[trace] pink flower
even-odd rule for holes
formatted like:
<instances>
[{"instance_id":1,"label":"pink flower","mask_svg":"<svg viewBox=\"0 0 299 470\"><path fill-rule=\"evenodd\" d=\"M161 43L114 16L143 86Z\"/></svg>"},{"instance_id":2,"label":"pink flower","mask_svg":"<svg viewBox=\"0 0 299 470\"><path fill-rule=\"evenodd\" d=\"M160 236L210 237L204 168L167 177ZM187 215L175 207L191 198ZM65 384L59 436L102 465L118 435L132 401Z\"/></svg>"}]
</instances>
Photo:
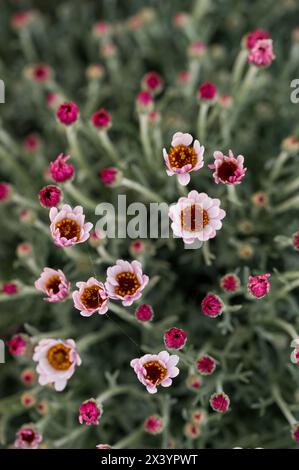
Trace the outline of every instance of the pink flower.
<instances>
[{"instance_id":1,"label":"pink flower","mask_svg":"<svg viewBox=\"0 0 299 470\"><path fill-rule=\"evenodd\" d=\"M2 287L2 292L8 295L14 295L18 293L18 285L16 283L12 282L6 282L8 283L4 283Z\"/></svg>"},{"instance_id":2,"label":"pink flower","mask_svg":"<svg viewBox=\"0 0 299 470\"><path fill-rule=\"evenodd\" d=\"M211 198L205 193L199 193L195 190L189 192L188 197L181 197L176 204L171 206L169 212L169 216L172 221L171 227L175 236L183 238L184 243L191 244L196 240L205 241L216 236L216 231L221 229L222 225L221 221L226 215L225 211L220 208L220 200Z\"/></svg>"},{"instance_id":3,"label":"pink flower","mask_svg":"<svg viewBox=\"0 0 299 470\"><path fill-rule=\"evenodd\" d=\"M189 14L184 12L178 12L173 16L172 21L175 27L182 28L189 24L191 18Z\"/></svg>"},{"instance_id":4,"label":"pink flower","mask_svg":"<svg viewBox=\"0 0 299 470\"><path fill-rule=\"evenodd\" d=\"M234 274L227 274L223 276L220 281L220 285L221 287L224 291L232 293L237 291L240 286L240 281L239 277Z\"/></svg>"},{"instance_id":5,"label":"pink flower","mask_svg":"<svg viewBox=\"0 0 299 470\"><path fill-rule=\"evenodd\" d=\"M21 372L20 378L25 385L32 385L36 380L36 375L35 371L29 368L26 369Z\"/></svg>"},{"instance_id":6,"label":"pink flower","mask_svg":"<svg viewBox=\"0 0 299 470\"><path fill-rule=\"evenodd\" d=\"M64 300L68 297L70 289L70 282L66 278L64 274L61 270L55 270L51 268L45 267L38 280L35 281L35 286L37 290L43 292L48 296L43 299L46 301L52 303L62 302Z\"/></svg>"},{"instance_id":7,"label":"pink flower","mask_svg":"<svg viewBox=\"0 0 299 470\"><path fill-rule=\"evenodd\" d=\"M65 163L70 159L70 155L65 155L62 153L57 156L57 157L54 162L50 162L49 168L52 178L55 182L63 182L68 180L72 178L74 173L74 166L71 164Z\"/></svg>"},{"instance_id":8,"label":"pink flower","mask_svg":"<svg viewBox=\"0 0 299 470\"><path fill-rule=\"evenodd\" d=\"M209 375L213 374L216 368L216 363L215 359L208 355L204 355L199 358L198 359L196 363L197 369L202 375Z\"/></svg>"},{"instance_id":9,"label":"pink flower","mask_svg":"<svg viewBox=\"0 0 299 470\"><path fill-rule=\"evenodd\" d=\"M221 97L220 95L218 102L219 104L222 108L227 109L231 108L233 101L232 97L229 95L222 95Z\"/></svg>"},{"instance_id":10,"label":"pink flower","mask_svg":"<svg viewBox=\"0 0 299 470\"><path fill-rule=\"evenodd\" d=\"M297 233L293 234L292 241L293 246L295 250L299 250L299 232L295 232Z\"/></svg>"},{"instance_id":11,"label":"pink flower","mask_svg":"<svg viewBox=\"0 0 299 470\"><path fill-rule=\"evenodd\" d=\"M211 82L209 81L205 81L198 89L198 98L203 101L210 102L214 101L217 96L217 89L215 85Z\"/></svg>"},{"instance_id":12,"label":"pink flower","mask_svg":"<svg viewBox=\"0 0 299 470\"><path fill-rule=\"evenodd\" d=\"M179 84L184 86L185 85L189 82L191 74L190 75L190 71L186 70L182 70L184 71L179 72L177 76L177 80Z\"/></svg>"},{"instance_id":13,"label":"pink flower","mask_svg":"<svg viewBox=\"0 0 299 470\"><path fill-rule=\"evenodd\" d=\"M77 282L76 285L79 290L73 292L72 296L73 298L75 308L79 310L81 315L88 317L95 313L104 314L108 311L108 302L109 298L103 283L92 277L86 282Z\"/></svg>"},{"instance_id":14,"label":"pink flower","mask_svg":"<svg viewBox=\"0 0 299 470\"><path fill-rule=\"evenodd\" d=\"M214 163L208 165L210 168L215 170L213 174L214 179L216 184L222 183L225 184L231 184L235 185L240 184L245 175L247 168L244 168L244 158L241 154L235 159L233 152L229 149L229 155L225 156L222 152L218 151L214 151Z\"/></svg>"},{"instance_id":15,"label":"pink flower","mask_svg":"<svg viewBox=\"0 0 299 470\"><path fill-rule=\"evenodd\" d=\"M111 31L111 27L109 23L102 21L97 21L93 26L93 35L94 33L95 37L100 38L107 36Z\"/></svg>"},{"instance_id":16,"label":"pink flower","mask_svg":"<svg viewBox=\"0 0 299 470\"><path fill-rule=\"evenodd\" d=\"M37 449L42 441L42 436L36 429L33 425L25 425L20 428L16 435L16 439L14 445L16 448L27 449Z\"/></svg>"},{"instance_id":17,"label":"pink flower","mask_svg":"<svg viewBox=\"0 0 299 470\"><path fill-rule=\"evenodd\" d=\"M36 402L36 398L33 394L26 392L24 392L21 396L20 400L22 405L26 408L29 408L33 406Z\"/></svg>"},{"instance_id":18,"label":"pink flower","mask_svg":"<svg viewBox=\"0 0 299 470\"><path fill-rule=\"evenodd\" d=\"M187 422L185 426L184 427L184 434L190 439L195 439L199 436L200 432L200 429L198 425L192 422Z\"/></svg>"},{"instance_id":19,"label":"pink flower","mask_svg":"<svg viewBox=\"0 0 299 470\"><path fill-rule=\"evenodd\" d=\"M269 202L269 198L267 194L263 191L259 191L255 193L252 196L251 200L254 206L257 207L263 207L261 208L267 207Z\"/></svg>"},{"instance_id":20,"label":"pink flower","mask_svg":"<svg viewBox=\"0 0 299 470\"><path fill-rule=\"evenodd\" d=\"M30 257L33 251L33 246L29 243L25 242L18 244L16 251L17 256L21 259Z\"/></svg>"},{"instance_id":21,"label":"pink flower","mask_svg":"<svg viewBox=\"0 0 299 470\"><path fill-rule=\"evenodd\" d=\"M24 356L26 352L28 343L27 342L24 335L20 334L16 334L15 336L14 334L10 340L6 342L6 344L9 349L10 354L13 356Z\"/></svg>"},{"instance_id":22,"label":"pink flower","mask_svg":"<svg viewBox=\"0 0 299 470\"><path fill-rule=\"evenodd\" d=\"M291 347L294 348L295 348L292 353L291 356L291 362L297 365L299 364L299 338L292 340Z\"/></svg>"},{"instance_id":23,"label":"pink flower","mask_svg":"<svg viewBox=\"0 0 299 470\"><path fill-rule=\"evenodd\" d=\"M187 340L187 336L184 330L177 328L174 327L164 332L164 342L166 347L170 349L175 349L179 350L185 346Z\"/></svg>"},{"instance_id":24,"label":"pink flower","mask_svg":"<svg viewBox=\"0 0 299 470\"><path fill-rule=\"evenodd\" d=\"M61 123L66 125L70 125L76 121L77 121L79 114L78 106L73 102L65 102L61 104L60 104L57 109L56 111L56 115L58 119Z\"/></svg>"},{"instance_id":25,"label":"pink flower","mask_svg":"<svg viewBox=\"0 0 299 470\"><path fill-rule=\"evenodd\" d=\"M107 129L111 126L112 118L111 120L111 115L103 108L101 108L93 114L91 119L92 123L96 128L103 129Z\"/></svg>"},{"instance_id":26,"label":"pink flower","mask_svg":"<svg viewBox=\"0 0 299 470\"><path fill-rule=\"evenodd\" d=\"M179 183L185 186L190 182L190 172L197 171L203 167L204 163L203 158L204 150L204 146L201 146L198 140L194 140L193 146L191 146L193 138L189 133L176 132L173 136L169 153L168 154L165 148L163 150L163 155L166 165L166 171L169 176L177 174Z\"/></svg>"},{"instance_id":27,"label":"pink flower","mask_svg":"<svg viewBox=\"0 0 299 470\"><path fill-rule=\"evenodd\" d=\"M52 107L57 107L58 103L60 99L60 95L57 93L52 92L48 93L46 97L46 101L47 105L51 108Z\"/></svg>"},{"instance_id":28,"label":"pink flower","mask_svg":"<svg viewBox=\"0 0 299 470\"><path fill-rule=\"evenodd\" d=\"M56 245L62 247L67 247L72 246L78 243L82 243L89 238L89 233L94 224L90 223L85 223L85 217L82 206L77 206L73 209L68 205L64 204L59 212L56 207L52 207L49 214L51 223L50 225L50 229L53 240Z\"/></svg>"},{"instance_id":29,"label":"pink flower","mask_svg":"<svg viewBox=\"0 0 299 470\"><path fill-rule=\"evenodd\" d=\"M102 169L99 174L101 180L105 185L110 186L117 182L119 174L119 172L117 168L113 167L108 167Z\"/></svg>"},{"instance_id":30,"label":"pink flower","mask_svg":"<svg viewBox=\"0 0 299 470\"><path fill-rule=\"evenodd\" d=\"M36 16L36 12L33 10L28 10L26 11L19 11L16 13L12 15L11 22L12 27L17 30L21 29L28 26L34 19Z\"/></svg>"},{"instance_id":31,"label":"pink flower","mask_svg":"<svg viewBox=\"0 0 299 470\"><path fill-rule=\"evenodd\" d=\"M172 378L176 377L179 373L179 370L176 366L179 361L179 357L175 355L170 355L167 351L163 351L158 354L147 354L139 358L132 360L130 364L134 370L140 382L146 387L148 392L152 394L157 393L157 386L160 385L167 387L171 386L172 382Z\"/></svg>"},{"instance_id":32,"label":"pink flower","mask_svg":"<svg viewBox=\"0 0 299 470\"><path fill-rule=\"evenodd\" d=\"M139 240L134 240L136 241L131 242L129 249L130 254L134 257L134 256L138 256L142 255L145 251L146 249L146 245L143 241Z\"/></svg>"},{"instance_id":33,"label":"pink flower","mask_svg":"<svg viewBox=\"0 0 299 470\"><path fill-rule=\"evenodd\" d=\"M99 420L102 415L102 410L94 399L90 399L81 404L79 408L79 420L80 424L86 423L84 424L88 425L97 425L99 424Z\"/></svg>"},{"instance_id":34,"label":"pink flower","mask_svg":"<svg viewBox=\"0 0 299 470\"><path fill-rule=\"evenodd\" d=\"M248 287L247 285L249 291L253 296L257 298L261 298L265 296L270 290L270 283L267 279L272 275L268 273L269 274L264 274L256 276L249 276L248 285Z\"/></svg>"},{"instance_id":35,"label":"pink flower","mask_svg":"<svg viewBox=\"0 0 299 470\"><path fill-rule=\"evenodd\" d=\"M189 375L186 381L186 385L188 389L193 390L197 390L201 387L202 383L200 378L195 375L191 374L193 375Z\"/></svg>"},{"instance_id":36,"label":"pink flower","mask_svg":"<svg viewBox=\"0 0 299 470\"><path fill-rule=\"evenodd\" d=\"M142 266L140 262L135 260L130 263L130 262L122 260L118 260L114 266L107 269L107 277L105 285L108 294L111 299L122 300L122 304L125 306L130 306L133 302L141 297L142 291L148 283L149 279L148 276L142 273Z\"/></svg>"},{"instance_id":37,"label":"pink flower","mask_svg":"<svg viewBox=\"0 0 299 470\"><path fill-rule=\"evenodd\" d=\"M38 64L38 65L33 66L30 72L31 78L35 81L41 83L43 83L47 81L51 78L52 74L51 68L47 65L43 64Z\"/></svg>"},{"instance_id":38,"label":"pink flower","mask_svg":"<svg viewBox=\"0 0 299 470\"><path fill-rule=\"evenodd\" d=\"M153 317L153 311L151 306L147 304L140 304L142 305L138 306L135 312L135 317L140 321L151 321Z\"/></svg>"},{"instance_id":39,"label":"pink flower","mask_svg":"<svg viewBox=\"0 0 299 470\"><path fill-rule=\"evenodd\" d=\"M43 386L49 383L53 383L56 391L62 391L66 387L67 381L71 378L75 371L76 367L81 365L81 359L76 350L76 343L71 339L64 340L56 339L42 339L35 348L34 352L33 359L37 364L36 370L39 375L39 384Z\"/></svg>"},{"instance_id":40,"label":"pink flower","mask_svg":"<svg viewBox=\"0 0 299 470\"><path fill-rule=\"evenodd\" d=\"M205 54L207 49L205 44L204 43L200 41L196 41L196 42L191 43L188 49L189 56L192 58L200 58Z\"/></svg>"},{"instance_id":41,"label":"pink flower","mask_svg":"<svg viewBox=\"0 0 299 470\"><path fill-rule=\"evenodd\" d=\"M202 301L201 304L201 309L203 314L212 318L214 318L220 315L223 311L224 306L222 300L216 295L212 293L208 293Z\"/></svg>"},{"instance_id":42,"label":"pink flower","mask_svg":"<svg viewBox=\"0 0 299 470\"><path fill-rule=\"evenodd\" d=\"M145 421L144 422L144 430L150 434L154 435L159 434L161 433L164 427L163 419L160 417L156 415L152 415L152 416L147 417Z\"/></svg>"},{"instance_id":43,"label":"pink flower","mask_svg":"<svg viewBox=\"0 0 299 470\"><path fill-rule=\"evenodd\" d=\"M153 71L146 74L145 74L142 80L141 85L143 89L144 90L154 95L158 93L162 90L163 86L163 81L160 75Z\"/></svg>"},{"instance_id":44,"label":"pink flower","mask_svg":"<svg viewBox=\"0 0 299 470\"><path fill-rule=\"evenodd\" d=\"M276 57L273 51L273 43L271 39L262 39L257 41L253 48L251 50L247 58L250 63L258 67L265 67L269 66Z\"/></svg>"},{"instance_id":45,"label":"pink flower","mask_svg":"<svg viewBox=\"0 0 299 470\"><path fill-rule=\"evenodd\" d=\"M53 185L48 185L44 187L39 191L39 198L41 205L47 208L53 207L57 206L60 202L62 194L60 189L57 187Z\"/></svg>"},{"instance_id":46,"label":"pink flower","mask_svg":"<svg viewBox=\"0 0 299 470\"><path fill-rule=\"evenodd\" d=\"M292 438L295 442L299 444L299 424L297 423L293 425L291 432Z\"/></svg>"},{"instance_id":47,"label":"pink flower","mask_svg":"<svg viewBox=\"0 0 299 470\"><path fill-rule=\"evenodd\" d=\"M258 29L254 31L247 34L245 38L246 45L247 49L251 50L256 44L259 40L266 39L270 38L269 37L269 32L266 31L261 29Z\"/></svg>"},{"instance_id":48,"label":"pink flower","mask_svg":"<svg viewBox=\"0 0 299 470\"><path fill-rule=\"evenodd\" d=\"M192 416L191 417L193 422L197 424L201 424L205 422L207 418L207 416L205 410L200 409L196 409L192 414Z\"/></svg>"},{"instance_id":49,"label":"pink flower","mask_svg":"<svg viewBox=\"0 0 299 470\"><path fill-rule=\"evenodd\" d=\"M230 400L228 396L223 392L219 392L221 393L214 393L210 398L210 405L214 411L221 413L226 413L228 410L230 404Z\"/></svg>"},{"instance_id":50,"label":"pink flower","mask_svg":"<svg viewBox=\"0 0 299 470\"><path fill-rule=\"evenodd\" d=\"M12 192L12 190L11 186L7 183L1 182L0 185L0 201L3 202L8 200L9 199Z\"/></svg>"},{"instance_id":51,"label":"pink flower","mask_svg":"<svg viewBox=\"0 0 299 470\"><path fill-rule=\"evenodd\" d=\"M95 447L98 449L112 449L112 447L107 444L99 444Z\"/></svg>"},{"instance_id":52,"label":"pink flower","mask_svg":"<svg viewBox=\"0 0 299 470\"><path fill-rule=\"evenodd\" d=\"M153 101L152 95L147 91L142 91L137 95L136 102L138 112L143 113L147 113L151 111L152 111L154 102Z\"/></svg>"},{"instance_id":53,"label":"pink flower","mask_svg":"<svg viewBox=\"0 0 299 470\"><path fill-rule=\"evenodd\" d=\"M35 152L39 149L40 145L40 140L38 136L34 134L31 134L27 136L24 141L24 146L27 151L31 152Z\"/></svg>"}]
</instances>

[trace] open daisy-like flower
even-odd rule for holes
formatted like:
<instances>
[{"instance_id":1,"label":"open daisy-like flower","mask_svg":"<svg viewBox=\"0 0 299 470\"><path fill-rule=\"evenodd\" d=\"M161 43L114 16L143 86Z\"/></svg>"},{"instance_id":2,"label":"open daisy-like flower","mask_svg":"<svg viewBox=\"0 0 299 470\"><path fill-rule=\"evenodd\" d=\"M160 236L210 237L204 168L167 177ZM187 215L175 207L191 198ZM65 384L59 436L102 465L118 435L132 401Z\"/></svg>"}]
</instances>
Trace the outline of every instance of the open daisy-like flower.
<instances>
[{"instance_id":1,"label":"open daisy-like flower","mask_svg":"<svg viewBox=\"0 0 299 470\"><path fill-rule=\"evenodd\" d=\"M214 163L208 165L210 168L215 170L213 174L214 179L217 184L221 183L226 184L231 184L233 185L240 184L245 175L247 168L244 168L244 157L240 154L236 159L231 149L228 156L219 151L214 151Z\"/></svg>"},{"instance_id":2,"label":"open daisy-like flower","mask_svg":"<svg viewBox=\"0 0 299 470\"><path fill-rule=\"evenodd\" d=\"M103 283L92 277L86 282L77 282L76 285L79 290L73 292L72 297L73 297L74 305L76 309L80 310L80 315L88 317L97 312L100 314L105 314L108 309L108 295L105 288Z\"/></svg>"},{"instance_id":3,"label":"open daisy-like flower","mask_svg":"<svg viewBox=\"0 0 299 470\"><path fill-rule=\"evenodd\" d=\"M71 339L64 340L56 339L42 339L35 348L33 358L34 361L38 363L36 369L39 376L39 385L45 385L52 382L56 391L62 391L66 387L67 381L71 378L75 371L76 366L80 366L82 361L76 350L76 343Z\"/></svg>"},{"instance_id":4,"label":"open daisy-like flower","mask_svg":"<svg viewBox=\"0 0 299 470\"><path fill-rule=\"evenodd\" d=\"M293 340L291 344L291 347L294 348L294 349L291 354L291 359L292 363L296 364L297 366L299 363L299 338L297 338Z\"/></svg>"},{"instance_id":5,"label":"open daisy-like flower","mask_svg":"<svg viewBox=\"0 0 299 470\"><path fill-rule=\"evenodd\" d=\"M188 197L181 197L176 204L170 207L169 216L172 221L171 227L175 236L183 238L185 244L192 244L195 240L206 241L211 238L214 238L217 230L221 229L222 225L221 221L226 215L225 211L220 208L220 200L211 198L205 193L199 193L195 190L189 192Z\"/></svg>"},{"instance_id":6,"label":"open daisy-like flower","mask_svg":"<svg viewBox=\"0 0 299 470\"><path fill-rule=\"evenodd\" d=\"M107 269L107 279L105 285L108 294L111 299L122 300L122 304L125 306L130 306L133 302L141 297L142 291L148 283L149 279L148 276L143 274L141 263L135 260L131 263L123 260L117 260L115 265Z\"/></svg>"},{"instance_id":7,"label":"open daisy-like flower","mask_svg":"<svg viewBox=\"0 0 299 470\"><path fill-rule=\"evenodd\" d=\"M51 208L49 215L51 223L50 228L52 237L56 245L62 247L66 247L86 241L90 235L89 233L94 224L90 223L85 223L85 217L82 206L76 206L73 210L69 205L65 204L60 211L55 207Z\"/></svg>"},{"instance_id":8,"label":"open daisy-like flower","mask_svg":"<svg viewBox=\"0 0 299 470\"><path fill-rule=\"evenodd\" d=\"M35 282L35 288L43 292L48 296L44 298L45 301L54 303L63 301L67 297L69 293L70 288L70 284L61 270L55 270L51 268L45 267L39 278Z\"/></svg>"},{"instance_id":9,"label":"open daisy-like flower","mask_svg":"<svg viewBox=\"0 0 299 470\"><path fill-rule=\"evenodd\" d=\"M24 449L37 449L42 441L42 435L39 433L34 425L28 424L30 425L25 425L20 428L16 435L16 439L14 443L15 448Z\"/></svg>"},{"instance_id":10,"label":"open daisy-like flower","mask_svg":"<svg viewBox=\"0 0 299 470\"><path fill-rule=\"evenodd\" d=\"M166 171L169 176L177 175L179 183L186 186L190 180L190 171L196 171L203 167L204 163L203 158L204 150L204 146L201 146L198 140L194 140L192 147L193 136L187 133L178 132L173 135L171 146L172 146L168 154L165 148L163 150L163 156L167 167Z\"/></svg>"},{"instance_id":11,"label":"open daisy-like flower","mask_svg":"<svg viewBox=\"0 0 299 470\"><path fill-rule=\"evenodd\" d=\"M133 359L130 364L134 370L140 382L146 387L148 392L152 394L157 393L157 386L160 385L167 387L171 386L172 382L172 378L176 377L179 373L179 370L176 366L179 361L179 357L176 355L171 355L166 351L162 351L158 354L147 354L141 357L142 358Z\"/></svg>"}]
</instances>

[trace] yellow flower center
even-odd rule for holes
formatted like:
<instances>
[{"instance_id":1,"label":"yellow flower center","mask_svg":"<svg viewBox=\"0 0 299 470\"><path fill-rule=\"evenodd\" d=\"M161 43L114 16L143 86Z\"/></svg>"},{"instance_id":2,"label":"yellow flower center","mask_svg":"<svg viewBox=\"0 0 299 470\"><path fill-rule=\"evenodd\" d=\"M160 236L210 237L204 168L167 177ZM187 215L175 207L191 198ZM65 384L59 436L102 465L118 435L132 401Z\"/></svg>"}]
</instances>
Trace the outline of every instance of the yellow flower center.
<instances>
[{"instance_id":1,"label":"yellow flower center","mask_svg":"<svg viewBox=\"0 0 299 470\"><path fill-rule=\"evenodd\" d=\"M158 361L150 361L143 364L144 369L146 370L146 374L145 378L150 381L153 385L158 385L163 381L167 374L167 369Z\"/></svg>"},{"instance_id":2,"label":"yellow flower center","mask_svg":"<svg viewBox=\"0 0 299 470\"><path fill-rule=\"evenodd\" d=\"M65 238L68 240L75 238L78 240L76 241L80 240L80 237L81 229L79 225L75 220L69 218L65 218L58 222L57 222L55 227L59 230L60 234L60 236Z\"/></svg>"},{"instance_id":3,"label":"yellow flower center","mask_svg":"<svg viewBox=\"0 0 299 470\"><path fill-rule=\"evenodd\" d=\"M61 280L59 276L57 275L52 275L48 280L48 281L46 285L46 289L47 291L51 291L55 294L59 292L59 286L61 282Z\"/></svg>"},{"instance_id":4,"label":"yellow flower center","mask_svg":"<svg viewBox=\"0 0 299 470\"><path fill-rule=\"evenodd\" d=\"M172 168L181 168L187 164L191 164L192 168L196 165L197 161L197 156L196 152L193 147L189 147L185 145L182 144L171 148L169 152L169 163Z\"/></svg>"},{"instance_id":5,"label":"yellow flower center","mask_svg":"<svg viewBox=\"0 0 299 470\"><path fill-rule=\"evenodd\" d=\"M137 291L140 286L140 284L135 273L127 272L124 272L117 274L116 279L117 283L118 281L118 286L115 287L115 291L118 296L124 297L127 295L132 295Z\"/></svg>"},{"instance_id":6,"label":"yellow flower center","mask_svg":"<svg viewBox=\"0 0 299 470\"><path fill-rule=\"evenodd\" d=\"M60 371L68 370L71 366L70 355L71 348L70 348L66 346L62 343L58 343L50 348L48 351L47 356L48 361L53 368Z\"/></svg>"},{"instance_id":7,"label":"yellow flower center","mask_svg":"<svg viewBox=\"0 0 299 470\"><path fill-rule=\"evenodd\" d=\"M209 217L208 212L204 209L198 204L193 204L181 211L180 217L181 219L181 228L186 231L193 232L202 231L209 222Z\"/></svg>"},{"instance_id":8,"label":"yellow flower center","mask_svg":"<svg viewBox=\"0 0 299 470\"><path fill-rule=\"evenodd\" d=\"M99 291L100 287L97 285L93 285L89 287L86 287L83 291L80 299L84 306L89 309L94 309L98 308L103 304L104 300L100 295Z\"/></svg>"}]
</instances>

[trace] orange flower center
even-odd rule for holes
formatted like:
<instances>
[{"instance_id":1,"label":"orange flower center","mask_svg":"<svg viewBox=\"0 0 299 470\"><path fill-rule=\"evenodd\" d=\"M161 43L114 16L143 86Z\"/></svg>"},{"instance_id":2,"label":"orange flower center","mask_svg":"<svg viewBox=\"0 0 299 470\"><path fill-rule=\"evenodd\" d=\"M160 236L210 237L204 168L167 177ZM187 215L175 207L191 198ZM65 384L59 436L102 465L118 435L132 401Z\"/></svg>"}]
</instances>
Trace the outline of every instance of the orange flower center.
<instances>
[{"instance_id":1,"label":"orange flower center","mask_svg":"<svg viewBox=\"0 0 299 470\"><path fill-rule=\"evenodd\" d=\"M53 368L60 371L68 370L70 368L71 364L70 357L70 353L71 349L63 344L64 343L58 343L50 348L48 351L47 356L48 361Z\"/></svg>"},{"instance_id":2,"label":"orange flower center","mask_svg":"<svg viewBox=\"0 0 299 470\"><path fill-rule=\"evenodd\" d=\"M58 222L57 222L55 227L59 230L60 234L60 236L65 238L68 240L75 238L80 241L80 237L81 229L77 222L74 220L69 218L65 218Z\"/></svg>"},{"instance_id":3,"label":"orange flower center","mask_svg":"<svg viewBox=\"0 0 299 470\"><path fill-rule=\"evenodd\" d=\"M80 299L84 306L89 309L95 309L101 307L104 301L100 295L99 291L100 287L97 285L92 285L92 286L84 288L83 292Z\"/></svg>"},{"instance_id":4,"label":"orange flower center","mask_svg":"<svg viewBox=\"0 0 299 470\"><path fill-rule=\"evenodd\" d=\"M196 152L193 147L189 147L181 144L181 145L176 146L171 148L169 152L169 163L172 168L181 168L187 164L191 164L192 168L196 165L197 161L197 156Z\"/></svg>"},{"instance_id":5,"label":"orange flower center","mask_svg":"<svg viewBox=\"0 0 299 470\"><path fill-rule=\"evenodd\" d=\"M150 381L153 385L159 385L167 375L167 370L160 362L156 361L150 361L143 364L144 369L146 370L146 374L145 378Z\"/></svg>"},{"instance_id":6,"label":"orange flower center","mask_svg":"<svg viewBox=\"0 0 299 470\"><path fill-rule=\"evenodd\" d=\"M54 275L49 278L47 283L46 285L46 289L47 291L51 291L55 294L59 292L59 288L61 281L60 277L58 275Z\"/></svg>"},{"instance_id":7,"label":"orange flower center","mask_svg":"<svg viewBox=\"0 0 299 470\"><path fill-rule=\"evenodd\" d=\"M227 161L225 161L219 166L218 171L218 177L223 181L229 181L230 176L234 176L235 172L238 168L237 164L233 162Z\"/></svg>"},{"instance_id":8,"label":"orange flower center","mask_svg":"<svg viewBox=\"0 0 299 470\"><path fill-rule=\"evenodd\" d=\"M180 217L181 219L181 228L186 231L193 232L202 231L209 222L209 216L206 210L202 208L199 204L193 204L181 211Z\"/></svg>"},{"instance_id":9,"label":"orange flower center","mask_svg":"<svg viewBox=\"0 0 299 470\"><path fill-rule=\"evenodd\" d=\"M140 284L135 273L127 272L124 272L117 274L116 279L117 283L118 281L118 286L115 287L115 291L119 296L124 297L127 295L132 295L137 291L140 286Z\"/></svg>"}]
</instances>

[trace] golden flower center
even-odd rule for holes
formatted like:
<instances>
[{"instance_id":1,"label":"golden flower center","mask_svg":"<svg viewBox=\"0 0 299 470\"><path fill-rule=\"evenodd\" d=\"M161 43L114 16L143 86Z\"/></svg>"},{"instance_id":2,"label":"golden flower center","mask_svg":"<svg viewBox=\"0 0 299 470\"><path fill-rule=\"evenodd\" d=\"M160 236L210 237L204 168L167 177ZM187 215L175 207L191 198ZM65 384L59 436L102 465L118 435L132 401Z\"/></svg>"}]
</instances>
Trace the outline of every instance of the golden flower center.
<instances>
[{"instance_id":1,"label":"golden flower center","mask_svg":"<svg viewBox=\"0 0 299 470\"><path fill-rule=\"evenodd\" d=\"M197 155L195 149L191 147L181 144L171 148L169 152L169 163L172 168L181 168L187 164L191 164L192 168L196 165L197 161Z\"/></svg>"},{"instance_id":2,"label":"golden flower center","mask_svg":"<svg viewBox=\"0 0 299 470\"><path fill-rule=\"evenodd\" d=\"M104 301L100 295L99 290L100 292L100 287L97 285L93 285L85 288L84 289L80 298L80 299L84 306L85 307L89 309L95 309L101 307Z\"/></svg>"},{"instance_id":3,"label":"golden flower center","mask_svg":"<svg viewBox=\"0 0 299 470\"><path fill-rule=\"evenodd\" d=\"M80 237L81 229L79 225L75 220L69 218L65 218L57 222L55 227L59 230L60 234L60 236L65 238L68 240L75 238L80 241Z\"/></svg>"},{"instance_id":4,"label":"golden flower center","mask_svg":"<svg viewBox=\"0 0 299 470\"><path fill-rule=\"evenodd\" d=\"M158 361L150 361L145 363L144 362L143 366L146 371L146 373L145 378L150 381L153 385L159 385L165 378L167 374L167 369Z\"/></svg>"},{"instance_id":5,"label":"golden flower center","mask_svg":"<svg viewBox=\"0 0 299 470\"><path fill-rule=\"evenodd\" d=\"M236 163L228 161L224 161L219 167L217 172L220 179L224 181L229 181L229 178L233 176L234 176L235 172L238 168L238 166Z\"/></svg>"},{"instance_id":6,"label":"golden flower center","mask_svg":"<svg viewBox=\"0 0 299 470\"><path fill-rule=\"evenodd\" d=\"M198 204L193 204L181 211L180 217L181 219L181 228L186 231L193 232L202 231L209 222L209 217L208 212L204 209Z\"/></svg>"},{"instance_id":7,"label":"golden flower center","mask_svg":"<svg viewBox=\"0 0 299 470\"><path fill-rule=\"evenodd\" d=\"M66 346L62 343L58 343L50 348L48 351L47 356L48 361L53 368L60 371L68 370L71 366L70 355L71 348L70 348Z\"/></svg>"},{"instance_id":8,"label":"golden flower center","mask_svg":"<svg viewBox=\"0 0 299 470\"><path fill-rule=\"evenodd\" d=\"M57 275L52 275L48 280L46 285L46 289L47 291L51 291L55 294L59 292L60 288L59 288L61 281L60 277Z\"/></svg>"},{"instance_id":9,"label":"golden flower center","mask_svg":"<svg viewBox=\"0 0 299 470\"><path fill-rule=\"evenodd\" d=\"M118 296L124 297L127 295L132 295L137 291L140 286L140 284L135 273L129 272L122 272L118 274L117 273L116 280L118 282L118 286L115 287L115 291Z\"/></svg>"}]
</instances>

